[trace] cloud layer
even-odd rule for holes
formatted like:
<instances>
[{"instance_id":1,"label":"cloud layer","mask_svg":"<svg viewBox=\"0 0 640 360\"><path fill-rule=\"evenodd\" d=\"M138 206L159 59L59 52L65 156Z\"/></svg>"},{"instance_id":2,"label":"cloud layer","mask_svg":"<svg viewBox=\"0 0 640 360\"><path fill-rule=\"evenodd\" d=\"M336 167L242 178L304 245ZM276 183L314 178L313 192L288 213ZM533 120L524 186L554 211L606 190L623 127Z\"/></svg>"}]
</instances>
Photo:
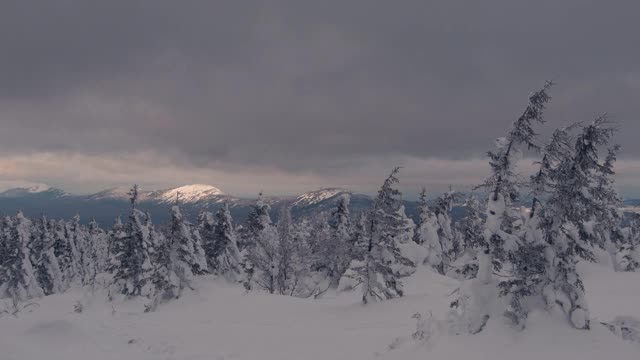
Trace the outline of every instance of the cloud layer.
<instances>
[{"instance_id":1,"label":"cloud layer","mask_svg":"<svg viewBox=\"0 0 640 360\"><path fill-rule=\"evenodd\" d=\"M7 163L19 159L51 171L25 172L22 181L50 181L65 188L88 192L112 184L135 181L155 186L187 182L227 182L239 192L250 193L258 186L277 192L323 185L369 186L369 176L400 163L430 167L411 170L443 183L459 181L455 174L461 171L479 172L462 177L468 182L483 177L481 167L467 164L478 160L523 108L528 94L549 78L558 82L548 112L549 128L608 112L623 128L617 139L623 146L623 158L631 163L640 157L640 120L640 47L634 46L640 27L636 18L640 3L629 1L544 0L535 2L505 0L471 1L278 1L60 0L7 1L0 13L0 154ZM0 181L16 180L10 167L1 167ZM446 171L432 167L433 160L449 164Z\"/></svg>"}]
</instances>

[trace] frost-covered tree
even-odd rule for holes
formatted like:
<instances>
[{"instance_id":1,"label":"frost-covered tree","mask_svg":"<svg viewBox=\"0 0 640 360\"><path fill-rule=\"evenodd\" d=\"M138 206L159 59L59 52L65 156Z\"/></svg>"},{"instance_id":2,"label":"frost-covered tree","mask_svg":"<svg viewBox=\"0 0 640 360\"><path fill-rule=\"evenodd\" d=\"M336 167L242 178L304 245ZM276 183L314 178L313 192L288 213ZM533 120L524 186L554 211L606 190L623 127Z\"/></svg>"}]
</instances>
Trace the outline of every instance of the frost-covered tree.
<instances>
[{"instance_id":1,"label":"frost-covered tree","mask_svg":"<svg viewBox=\"0 0 640 360\"><path fill-rule=\"evenodd\" d=\"M201 237L203 250L204 250L207 264L209 272L215 272L216 265L216 260L221 251L222 250L218 247L220 243L217 241L216 234L216 220L214 214L210 211L201 211L198 216L198 230Z\"/></svg>"},{"instance_id":2,"label":"frost-covered tree","mask_svg":"<svg viewBox=\"0 0 640 360\"><path fill-rule=\"evenodd\" d=\"M365 257L368 252L369 232L369 228L367 214L366 212L362 212L353 226L352 235L350 240L350 244L349 248L350 252L350 258L353 263L354 260L359 261L363 261Z\"/></svg>"},{"instance_id":3,"label":"frost-covered tree","mask_svg":"<svg viewBox=\"0 0 640 360\"><path fill-rule=\"evenodd\" d=\"M270 206L264 202L261 193L248 217L244 233L245 241L248 245L245 264L250 264L251 274L251 281L261 288L266 290L273 294L278 290L278 279L280 259L279 254L278 234L276 229L272 222L269 214ZM251 288L253 287L250 283L247 287Z\"/></svg>"},{"instance_id":4,"label":"frost-covered tree","mask_svg":"<svg viewBox=\"0 0 640 360\"><path fill-rule=\"evenodd\" d=\"M43 289L44 295L48 295L61 292L65 290L63 276L59 266L58 261L55 255L53 235L49 228L49 222L43 214L40 219L35 222L31 237L31 254L31 262L35 270L36 277L39 285Z\"/></svg>"},{"instance_id":5,"label":"frost-covered tree","mask_svg":"<svg viewBox=\"0 0 640 360\"><path fill-rule=\"evenodd\" d=\"M341 278L347 270L351 261L351 256L350 241L352 234L349 207L348 209L350 198L347 194L339 197L336 203L336 208L332 211L330 221L329 219L330 234L323 249L325 250L321 256L326 258L329 279L331 288L337 288Z\"/></svg>"},{"instance_id":6,"label":"frost-covered tree","mask_svg":"<svg viewBox=\"0 0 640 360\"><path fill-rule=\"evenodd\" d=\"M611 206L618 203L619 199L613 187L614 164L618 150L617 146L609 148L605 158L601 159L601 151L608 146L614 130L604 116L587 125L556 130L550 145L545 148L545 160L541 164L540 174L537 179L539 188L544 188L547 195L542 210L541 228L545 243L545 264L542 294L548 308L563 312L573 326L579 329L588 329L590 325L589 312L585 296L584 285L576 268L577 260L596 261L591 248L603 245L593 225L594 221L606 219L610 216ZM571 133L576 127L581 131L576 135Z\"/></svg>"},{"instance_id":7,"label":"frost-covered tree","mask_svg":"<svg viewBox=\"0 0 640 360\"><path fill-rule=\"evenodd\" d=\"M640 214L634 213L630 215L629 224L624 233L624 241L620 246L616 255L616 259L615 261L619 270L628 272L637 271L640 269Z\"/></svg>"},{"instance_id":8,"label":"frost-covered tree","mask_svg":"<svg viewBox=\"0 0 640 360\"><path fill-rule=\"evenodd\" d=\"M211 270L216 274L234 282L243 280L243 271L241 265L241 257L237 243L237 237L228 203L225 203L218 211L215 215L215 220L212 237L207 247L208 251L207 255Z\"/></svg>"},{"instance_id":9,"label":"frost-covered tree","mask_svg":"<svg viewBox=\"0 0 640 360\"><path fill-rule=\"evenodd\" d=\"M277 232L276 250L278 262L277 287L280 294L282 295L295 293L299 279L295 276L296 272L296 250L293 237L294 235L294 228L289 207L282 207L276 228Z\"/></svg>"},{"instance_id":10,"label":"frost-covered tree","mask_svg":"<svg viewBox=\"0 0 640 360\"><path fill-rule=\"evenodd\" d=\"M441 274L445 274L445 249L442 244L440 239L438 218L432 210L428 203L427 198L426 188L422 187L418 203L419 221L416 232L416 242L426 248L426 255L424 263L436 270Z\"/></svg>"},{"instance_id":11,"label":"frost-covered tree","mask_svg":"<svg viewBox=\"0 0 640 360\"><path fill-rule=\"evenodd\" d=\"M156 230L152 224L148 224L149 236L151 244L153 244L154 251L150 255L152 263L153 269L150 280L153 285L153 293L151 294L152 302L146 305L145 311L154 311L160 303L176 298L180 296L184 287L189 285L184 282L176 272L174 264L174 254L172 242L167 239L162 232Z\"/></svg>"},{"instance_id":12,"label":"frost-covered tree","mask_svg":"<svg viewBox=\"0 0 640 360\"><path fill-rule=\"evenodd\" d=\"M500 282L499 287L500 287L502 296L510 296L510 305L505 313L516 325L523 327L529 311L525 304L527 298L540 293L540 287L544 279L546 245L544 239L544 234L541 228L542 224L542 207L537 198L534 198L533 204L526 218L523 230L519 237L519 243L516 249L509 252L508 257L512 264L512 278Z\"/></svg>"},{"instance_id":13,"label":"frost-covered tree","mask_svg":"<svg viewBox=\"0 0 640 360\"><path fill-rule=\"evenodd\" d=\"M481 203L474 194L466 200L464 207L465 213L459 225L463 253L455 264L455 278L469 279L477 277L478 267L477 253L484 240L484 228L482 215L483 211Z\"/></svg>"},{"instance_id":14,"label":"frost-covered tree","mask_svg":"<svg viewBox=\"0 0 640 360\"><path fill-rule=\"evenodd\" d=\"M70 231L70 228L67 223L62 220L55 221L51 219L49 227L52 231L54 240L54 253L58 260L59 266L63 276L64 287L66 288L71 285L77 274L77 265L74 258L71 243L73 235Z\"/></svg>"},{"instance_id":15,"label":"frost-covered tree","mask_svg":"<svg viewBox=\"0 0 640 360\"><path fill-rule=\"evenodd\" d=\"M190 287L194 276L204 273L207 267L204 255L204 251L201 246L199 234L195 233L191 224L184 217L178 205L173 205L170 211L171 218L169 227L166 232L165 236L171 245L171 264L174 271L180 280L180 289Z\"/></svg>"},{"instance_id":16,"label":"frost-covered tree","mask_svg":"<svg viewBox=\"0 0 640 360\"><path fill-rule=\"evenodd\" d=\"M505 260L506 256L505 246L510 249L514 247L513 236L509 231L515 219L511 209L511 204L518 199L520 182L516 175L516 164L522 153L522 146L532 150L539 150L540 146L537 141L534 125L544 123L543 113L546 104L550 99L548 92L553 83L548 82L542 89L532 94L529 98L529 102L524 112L513 124L507 136L496 141L496 150L488 152L491 174L480 187L490 191L489 195L485 225L485 238L478 256L479 260L478 278L487 285L492 282L494 266L500 268L500 261Z\"/></svg>"},{"instance_id":17,"label":"frost-covered tree","mask_svg":"<svg viewBox=\"0 0 640 360\"><path fill-rule=\"evenodd\" d=\"M0 298L8 297L14 299L14 301L21 301L35 297L39 297L43 295L43 291L38 283L35 269L32 265L30 257L31 253L30 245L32 224L30 220L25 217L22 212L18 212L18 214L12 218L6 216L2 222L2 238L3 258L0 264L0 282Z\"/></svg>"},{"instance_id":18,"label":"frost-covered tree","mask_svg":"<svg viewBox=\"0 0 640 360\"><path fill-rule=\"evenodd\" d=\"M123 251L124 251L125 240L127 236L124 225L122 222L120 215L115 220L110 230L107 235L108 239L108 258L106 266L106 271L113 274L119 265L119 260L116 255Z\"/></svg>"},{"instance_id":19,"label":"frost-covered tree","mask_svg":"<svg viewBox=\"0 0 640 360\"><path fill-rule=\"evenodd\" d=\"M483 238L479 243L477 254L478 269L476 278L464 282L459 290L457 299L451 303L452 313L466 332L475 333L482 331L490 317L495 311L498 293L498 283L493 276L494 270L501 271L503 262L508 260L510 254L518 250L518 234L515 225L519 217L512 205L519 198L522 181L517 175L517 163L524 149L539 151L540 147L534 125L544 123L543 113L546 104L550 99L548 91L552 85L549 81L543 88L530 96L528 104L523 113L513 124L505 137L497 139L495 150L488 153L491 172L489 177L478 187L489 191L483 226Z\"/></svg>"},{"instance_id":20,"label":"frost-covered tree","mask_svg":"<svg viewBox=\"0 0 640 360\"><path fill-rule=\"evenodd\" d=\"M597 245L604 248L609 253L613 267L615 271L624 271L623 265L618 262L617 259L619 249L623 248L628 242L628 238L625 234L622 226L624 214L618 209L620 200L618 200L611 204L609 210L606 212L607 216L601 219L594 219L590 225L593 225L594 232L597 238Z\"/></svg>"},{"instance_id":21,"label":"frost-covered tree","mask_svg":"<svg viewBox=\"0 0 640 360\"><path fill-rule=\"evenodd\" d=\"M293 243L293 248L294 252L292 262L293 275L296 280L295 288L291 295L303 297L316 296L327 288L323 283L326 279L312 270L312 265L314 257L309 241L311 232L311 226L308 221L303 220L293 225L292 237Z\"/></svg>"},{"instance_id":22,"label":"frost-covered tree","mask_svg":"<svg viewBox=\"0 0 640 360\"><path fill-rule=\"evenodd\" d=\"M451 218L451 214L454 206L459 196L455 191L450 190L438 198L434 204L433 211L437 219L438 225L438 235L444 251L445 267L449 267L449 264L459 256L462 250L458 232L454 226Z\"/></svg>"},{"instance_id":23,"label":"frost-covered tree","mask_svg":"<svg viewBox=\"0 0 640 360\"><path fill-rule=\"evenodd\" d=\"M113 276L113 282L114 290L128 297L137 296L150 296L154 294L154 286L151 279L154 272L151 256L154 250L149 228L150 222L148 215L137 209L138 188L135 184L129 193L132 206L128 221L122 230L117 236L112 247L112 264L111 269Z\"/></svg>"},{"instance_id":24,"label":"frost-covered tree","mask_svg":"<svg viewBox=\"0 0 640 360\"><path fill-rule=\"evenodd\" d=\"M396 242L396 238L404 225L398 211L401 205L400 200L401 192L393 186L398 183L397 174L400 168L395 168L387 178L379 191L369 215L368 220L369 234L366 254L364 262L355 269L361 279L363 294L362 301L366 304L373 301L379 301L403 296L401 278L411 274L415 269L413 262L403 256Z\"/></svg>"},{"instance_id":25,"label":"frost-covered tree","mask_svg":"<svg viewBox=\"0 0 640 360\"><path fill-rule=\"evenodd\" d=\"M449 270L451 261L456 259L461 251L459 237L452 226L451 213L452 208L457 195L452 191L446 193L437 199L434 206L428 206L426 190L424 187L421 192L418 204L419 222L416 233L416 241L427 249L425 263L430 266L443 275Z\"/></svg>"},{"instance_id":26,"label":"frost-covered tree","mask_svg":"<svg viewBox=\"0 0 640 360\"><path fill-rule=\"evenodd\" d=\"M91 261L87 262L89 266L93 266L93 270L90 271L94 277L98 274L102 273L106 271L109 257L109 247L107 234L98 224L94 218L88 223L88 243L91 244L91 248L88 252L91 256Z\"/></svg>"}]
</instances>

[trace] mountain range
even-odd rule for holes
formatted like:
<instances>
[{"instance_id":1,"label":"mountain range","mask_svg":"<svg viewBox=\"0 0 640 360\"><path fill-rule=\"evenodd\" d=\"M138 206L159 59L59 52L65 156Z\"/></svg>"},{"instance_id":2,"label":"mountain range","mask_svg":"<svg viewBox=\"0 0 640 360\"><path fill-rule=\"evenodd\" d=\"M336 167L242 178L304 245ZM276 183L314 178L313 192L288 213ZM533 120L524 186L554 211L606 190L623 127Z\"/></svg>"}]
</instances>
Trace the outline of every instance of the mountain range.
<instances>
[{"instance_id":1,"label":"mountain range","mask_svg":"<svg viewBox=\"0 0 640 360\"><path fill-rule=\"evenodd\" d=\"M130 211L129 188L114 188L87 195L76 195L43 185L30 187L10 189L0 193L0 214L12 215L21 209L27 216L34 217L44 214L51 218L68 219L80 213L82 223L87 222L94 218L102 227L109 227L117 216L125 217ZM226 201L229 205L231 213L237 225L243 223L257 199L235 197L214 186L201 184L193 184L168 189L139 192L139 208L150 213L154 223L163 223L168 220L170 207L178 202L181 206L183 211L192 221L196 221L197 215L204 210L216 212ZM288 196L265 196L264 200L272 207L271 216L276 221L282 207L290 207L293 218L310 217L325 212L330 212L335 206L338 197L348 194L350 198L350 210L354 217L372 205L373 199L367 195L354 193L346 189L336 188L324 188L298 195ZM640 200L630 199L624 202L622 209L627 212L640 212ZM403 201L408 216L417 221L417 202ZM453 207L453 220L457 219L464 214L464 207Z\"/></svg>"},{"instance_id":2,"label":"mountain range","mask_svg":"<svg viewBox=\"0 0 640 360\"><path fill-rule=\"evenodd\" d=\"M81 221L86 222L94 218L103 226L109 226L117 216L127 216L130 206L128 188L114 188L87 195L70 194L58 189L45 186L11 189L0 193L0 213L13 214L21 209L27 216L35 217L45 213L48 217L67 219L80 213ZM193 184L169 189L139 192L139 208L150 213L155 223L168 221L170 207L178 202L186 214L194 221L198 213L204 210L216 211L227 201L235 221L239 223L244 221L256 199L242 198L226 194L214 185ZM368 195L356 194L346 189L332 188L325 188L294 196L265 196L264 200L272 207L272 219L277 219L280 209L289 205L293 217L311 216L318 213L331 210L340 196L347 194L351 197L350 207L352 212L358 213L372 204L372 200ZM406 202L408 213L415 213L415 202Z\"/></svg>"}]
</instances>

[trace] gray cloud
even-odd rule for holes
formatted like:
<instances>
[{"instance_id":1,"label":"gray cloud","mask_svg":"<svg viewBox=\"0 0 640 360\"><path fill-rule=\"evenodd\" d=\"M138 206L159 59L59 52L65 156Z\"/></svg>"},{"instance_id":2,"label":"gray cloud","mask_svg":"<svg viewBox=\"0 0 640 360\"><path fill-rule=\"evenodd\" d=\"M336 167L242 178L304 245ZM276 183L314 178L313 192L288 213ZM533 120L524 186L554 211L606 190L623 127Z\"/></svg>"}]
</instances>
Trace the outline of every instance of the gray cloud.
<instances>
[{"instance_id":1,"label":"gray cloud","mask_svg":"<svg viewBox=\"0 0 640 360\"><path fill-rule=\"evenodd\" d=\"M550 78L558 82L548 114L549 127L587 119L608 111L624 130L617 136L627 158L639 158L640 144L634 139L640 132L640 101L640 47L634 46L640 28L635 17L640 8L636 1L545 0L536 2L507 0L475 1L242 1L147 1L123 0L101 1L11 1L4 1L0 13L0 153L9 156L49 153L118 158L131 153L151 153L182 169L215 168L238 172L264 170L288 176L309 174L338 176L352 169L372 170L370 159L468 159L480 157L523 108L528 93Z\"/></svg>"}]
</instances>

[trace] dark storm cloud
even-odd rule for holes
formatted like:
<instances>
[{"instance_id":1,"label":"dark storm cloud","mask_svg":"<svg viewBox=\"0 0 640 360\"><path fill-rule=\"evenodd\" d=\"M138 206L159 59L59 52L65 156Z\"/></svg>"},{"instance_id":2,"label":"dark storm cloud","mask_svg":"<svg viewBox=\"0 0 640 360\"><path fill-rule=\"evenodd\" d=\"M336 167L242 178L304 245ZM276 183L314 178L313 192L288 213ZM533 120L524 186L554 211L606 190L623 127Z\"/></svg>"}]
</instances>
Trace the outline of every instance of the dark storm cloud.
<instances>
[{"instance_id":1,"label":"dark storm cloud","mask_svg":"<svg viewBox=\"0 0 640 360\"><path fill-rule=\"evenodd\" d=\"M365 156L461 159L481 156L524 107L527 94L549 78L558 82L548 114L551 125L591 119L599 113L609 111L625 130L618 136L627 157L640 157L640 146L635 138L640 131L640 47L635 45L640 28L637 18L640 8L638 1L545 0L536 2L507 0L479 1L343 1L168 1L6 0L0 6L0 150L6 154L68 152L98 156L116 156L124 152L152 152L177 162L199 166L276 167L287 172L335 173L362 165Z\"/></svg>"}]
</instances>

